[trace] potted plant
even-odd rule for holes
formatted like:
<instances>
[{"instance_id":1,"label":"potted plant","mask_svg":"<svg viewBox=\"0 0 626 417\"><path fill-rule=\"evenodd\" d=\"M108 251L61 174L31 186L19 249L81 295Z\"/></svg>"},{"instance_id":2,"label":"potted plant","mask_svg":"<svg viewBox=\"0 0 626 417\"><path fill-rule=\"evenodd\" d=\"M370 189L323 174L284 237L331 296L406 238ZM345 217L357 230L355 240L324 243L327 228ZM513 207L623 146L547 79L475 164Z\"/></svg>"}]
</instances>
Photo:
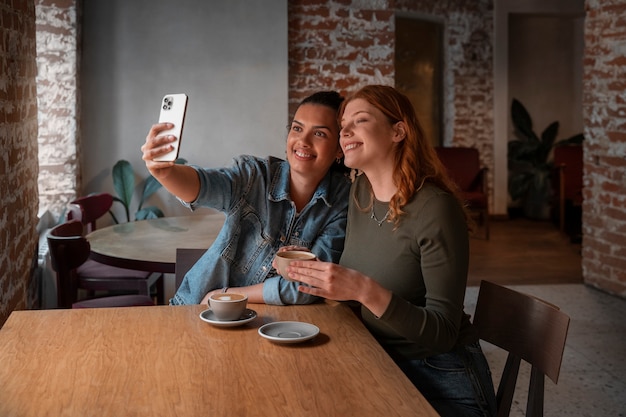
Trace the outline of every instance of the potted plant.
<instances>
[{"instance_id":1,"label":"potted plant","mask_svg":"<svg viewBox=\"0 0 626 417\"><path fill-rule=\"evenodd\" d=\"M135 174L131 164L125 160L119 160L114 166L112 170L113 185L116 195L113 197L114 201L121 203L125 209L126 221L131 221L130 212L130 207L135 185ZM147 199L163 186L151 175L145 180L137 211L134 216L136 220L140 220L163 217L163 213L157 206L152 206L142 207ZM187 160L180 158L174 162L178 164L185 164ZM109 211L115 223L120 223L113 212Z\"/></svg>"},{"instance_id":2,"label":"potted plant","mask_svg":"<svg viewBox=\"0 0 626 417\"><path fill-rule=\"evenodd\" d=\"M520 204L524 214L528 218L544 220L550 217L550 203L552 195L551 178L554 169L552 161L552 151L555 146L581 144L584 139L583 134L577 134L569 138L557 141L559 126L559 121L553 122L538 136L533 129L532 119L524 106L517 99L513 99L511 109L511 116L514 127L515 139L508 142L508 167L509 171L508 188L512 202Z\"/></svg>"}]
</instances>

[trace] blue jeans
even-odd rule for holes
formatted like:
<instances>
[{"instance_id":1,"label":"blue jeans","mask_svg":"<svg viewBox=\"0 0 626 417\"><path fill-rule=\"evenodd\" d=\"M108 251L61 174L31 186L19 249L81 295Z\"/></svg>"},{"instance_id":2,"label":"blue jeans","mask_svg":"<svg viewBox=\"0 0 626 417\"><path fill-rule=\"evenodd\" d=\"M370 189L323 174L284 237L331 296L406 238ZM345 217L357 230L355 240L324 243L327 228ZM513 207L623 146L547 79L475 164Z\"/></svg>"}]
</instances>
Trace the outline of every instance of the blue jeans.
<instances>
[{"instance_id":1,"label":"blue jeans","mask_svg":"<svg viewBox=\"0 0 626 417\"><path fill-rule=\"evenodd\" d=\"M476 343L460 347L450 352L431 356L423 359L407 360L398 362L399 366L412 382L442 417L478 416L483 417L490 417L496 415L496 405L495 392L489 367L480 345Z\"/></svg>"}]
</instances>

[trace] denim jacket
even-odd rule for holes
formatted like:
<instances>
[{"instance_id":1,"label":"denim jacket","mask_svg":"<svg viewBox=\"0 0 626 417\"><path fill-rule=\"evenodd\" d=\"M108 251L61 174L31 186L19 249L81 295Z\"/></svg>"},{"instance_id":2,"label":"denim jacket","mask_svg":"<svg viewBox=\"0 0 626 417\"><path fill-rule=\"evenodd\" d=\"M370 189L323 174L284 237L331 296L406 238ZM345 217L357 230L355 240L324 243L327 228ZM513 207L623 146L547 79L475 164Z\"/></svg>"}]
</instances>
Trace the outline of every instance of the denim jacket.
<instances>
[{"instance_id":1,"label":"denim jacket","mask_svg":"<svg viewBox=\"0 0 626 417\"><path fill-rule=\"evenodd\" d=\"M200 191L196 201L185 205L193 210L199 207L208 207L224 212L226 216L225 223L216 240L186 275L170 304L198 304L208 291L228 286L237 287L263 283L263 296L265 303L279 305L311 303L319 299L296 290L299 284L283 279L271 265L275 254L280 247L287 245L297 245L309 248L322 261L339 262L344 243L350 180L343 174L331 170L320 183L310 202L298 214L289 194L289 164L285 161L272 157L265 159L249 156L239 156L231 167L214 169L204 169L194 166L200 179Z\"/></svg>"}]
</instances>

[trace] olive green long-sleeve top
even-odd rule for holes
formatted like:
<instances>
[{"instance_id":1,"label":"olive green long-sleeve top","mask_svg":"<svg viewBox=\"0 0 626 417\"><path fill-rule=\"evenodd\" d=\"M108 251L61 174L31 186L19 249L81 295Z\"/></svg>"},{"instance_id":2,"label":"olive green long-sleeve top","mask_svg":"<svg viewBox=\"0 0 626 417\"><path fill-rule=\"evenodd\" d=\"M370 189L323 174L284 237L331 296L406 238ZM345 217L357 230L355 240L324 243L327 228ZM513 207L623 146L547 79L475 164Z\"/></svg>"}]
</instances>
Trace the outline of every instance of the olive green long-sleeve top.
<instances>
[{"instance_id":1,"label":"olive green long-sleeve top","mask_svg":"<svg viewBox=\"0 0 626 417\"><path fill-rule=\"evenodd\" d=\"M374 217L371 210L364 211L358 207L369 207L371 188L365 174L357 177L351 189L345 245L340 264L368 275L393 293L392 300L383 315L378 318L365 308L361 308L363 320L371 332L394 359L417 359L452 350L455 346L467 344L477 340L477 336L463 307L467 278L469 258L469 240L467 227L462 209L454 197L431 184L426 184L403 209L406 214L402 217L398 228L394 229L394 224L387 222L379 223L389 208L388 204L374 200Z\"/></svg>"}]
</instances>

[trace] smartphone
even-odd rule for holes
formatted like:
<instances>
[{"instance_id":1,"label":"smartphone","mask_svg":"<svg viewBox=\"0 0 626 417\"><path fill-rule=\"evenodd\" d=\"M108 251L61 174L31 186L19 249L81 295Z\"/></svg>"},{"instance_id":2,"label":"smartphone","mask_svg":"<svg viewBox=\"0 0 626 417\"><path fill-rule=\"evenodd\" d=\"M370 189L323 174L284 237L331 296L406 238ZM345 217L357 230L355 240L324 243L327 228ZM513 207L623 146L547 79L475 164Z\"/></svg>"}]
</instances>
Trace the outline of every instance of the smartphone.
<instances>
[{"instance_id":1,"label":"smartphone","mask_svg":"<svg viewBox=\"0 0 626 417\"><path fill-rule=\"evenodd\" d=\"M180 145L182 137L188 99L186 94L179 93L177 94L167 94L162 98L160 111L159 122L160 123L168 122L174 124L174 128L162 131L159 136L172 135L176 137L176 141L171 143L175 148L170 152L153 159L156 161L174 161L178 158Z\"/></svg>"}]
</instances>

